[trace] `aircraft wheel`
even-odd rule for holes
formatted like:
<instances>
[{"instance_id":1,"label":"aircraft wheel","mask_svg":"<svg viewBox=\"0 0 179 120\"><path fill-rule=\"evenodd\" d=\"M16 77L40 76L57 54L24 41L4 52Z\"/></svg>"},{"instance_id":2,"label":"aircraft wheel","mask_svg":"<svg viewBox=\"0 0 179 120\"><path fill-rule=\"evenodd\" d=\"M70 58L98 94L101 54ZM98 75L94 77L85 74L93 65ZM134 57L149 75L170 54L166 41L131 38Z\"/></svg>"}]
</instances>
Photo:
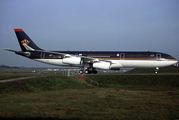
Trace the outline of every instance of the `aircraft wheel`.
<instances>
[{"instance_id":1,"label":"aircraft wheel","mask_svg":"<svg viewBox=\"0 0 179 120\"><path fill-rule=\"evenodd\" d=\"M158 74L159 68L160 67L156 67L155 74Z\"/></svg>"},{"instance_id":2,"label":"aircraft wheel","mask_svg":"<svg viewBox=\"0 0 179 120\"><path fill-rule=\"evenodd\" d=\"M87 70L85 70L85 74L89 74L89 71Z\"/></svg>"},{"instance_id":3,"label":"aircraft wheel","mask_svg":"<svg viewBox=\"0 0 179 120\"><path fill-rule=\"evenodd\" d=\"M79 74L83 74L83 70L81 70L80 69Z\"/></svg>"}]
</instances>

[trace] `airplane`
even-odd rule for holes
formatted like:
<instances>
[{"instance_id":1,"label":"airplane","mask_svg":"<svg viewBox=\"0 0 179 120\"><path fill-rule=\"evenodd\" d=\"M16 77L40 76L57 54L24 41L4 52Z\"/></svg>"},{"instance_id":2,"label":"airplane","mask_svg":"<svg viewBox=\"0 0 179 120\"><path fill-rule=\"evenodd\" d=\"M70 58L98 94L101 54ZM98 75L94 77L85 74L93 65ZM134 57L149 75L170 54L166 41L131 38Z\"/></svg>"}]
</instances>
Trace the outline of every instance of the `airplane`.
<instances>
[{"instance_id":1,"label":"airplane","mask_svg":"<svg viewBox=\"0 0 179 120\"><path fill-rule=\"evenodd\" d=\"M22 51L18 51L5 48L3 49L8 51L15 52L15 54L23 56L31 59L36 61L48 64L60 66L75 67L84 68L79 71L79 74L97 74L97 69L116 70L120 70L120 68L155 68L155 74L158 74L159 68L160 67L164 67L172 65L178 62L175 58L170 55L164 53L158 52L148 52L150 51L144 52L138 52L112 51L46 51L38 47L28 36L22 29L14 29L15 32Z\"/></svg>"}]
</instances>

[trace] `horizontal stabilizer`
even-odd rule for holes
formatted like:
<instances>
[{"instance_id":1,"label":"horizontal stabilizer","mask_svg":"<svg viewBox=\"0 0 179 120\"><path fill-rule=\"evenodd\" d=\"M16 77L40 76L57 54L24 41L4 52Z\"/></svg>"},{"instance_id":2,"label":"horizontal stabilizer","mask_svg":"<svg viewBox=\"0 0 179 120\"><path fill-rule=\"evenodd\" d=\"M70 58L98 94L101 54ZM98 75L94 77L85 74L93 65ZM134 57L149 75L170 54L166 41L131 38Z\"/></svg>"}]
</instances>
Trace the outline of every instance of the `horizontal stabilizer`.
<instances>
[{"instance_id":1,"label":"horizontal stabilizer","mask_svg":"<svg viewBox=\"0 0 179 120\"><path fill-rule=\"evenodd\" d=\"M3 50L12 51L10 52L15 52L16 54L23 55L29 55L29 53L28 52L18 51L13 50L6 48L2 48Z\"/></svg>"},{"instance_id":2,"label":"horizontal stabilizer","mask_svg":"<svg viewBox=\"0 0 179 120\"><path fill-rule=\"evenodd\" d=\"M1 49L13 52L19 52L17 51L6 48L3 48Z\"/></svg>"}]
</instances>

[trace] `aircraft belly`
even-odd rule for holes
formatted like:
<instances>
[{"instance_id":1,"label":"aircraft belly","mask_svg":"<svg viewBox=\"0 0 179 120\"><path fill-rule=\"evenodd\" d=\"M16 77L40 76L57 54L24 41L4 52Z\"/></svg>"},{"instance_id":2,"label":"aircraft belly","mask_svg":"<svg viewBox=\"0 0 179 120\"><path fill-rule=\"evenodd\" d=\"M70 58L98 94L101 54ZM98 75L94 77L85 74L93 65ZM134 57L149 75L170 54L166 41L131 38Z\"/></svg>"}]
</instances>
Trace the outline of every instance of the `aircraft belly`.
<instances>
[{"instance_id":1,"label":"aircraft belly","mask_svg":"<svg viewBox=\"0 0 179 120\"><path fill-rule=\"evenodd\" d=\"M62 66L68 66L68 64L64 64L62 60L63 59L33 59L36 61L48 64Z\"/></svg>"},{"instance_id":2,"label":"aircraft belly","mask_svg":"<svg viewBox=\"0 0 179 120\"><path fill-rule=\"evenodd\" d=\"M149 61L139 60L120 60L119 63L121 63L122 66L126 68L131 67L140 68L149 67L147 68L152 67L163 67L171 65L175 63L174 61L153 61L147 60Z\"/></svg>"},{"instance_id":3,"label":"aircraft belly","mask_svg":"<svg viewBox=\"0 0 179 120\"><path fill-rule=\"evenodd\" d=\"M176 61L154 61L153 64L154 67L164 67L172 65L176 63Z\"/></svg>"}]
</instances>

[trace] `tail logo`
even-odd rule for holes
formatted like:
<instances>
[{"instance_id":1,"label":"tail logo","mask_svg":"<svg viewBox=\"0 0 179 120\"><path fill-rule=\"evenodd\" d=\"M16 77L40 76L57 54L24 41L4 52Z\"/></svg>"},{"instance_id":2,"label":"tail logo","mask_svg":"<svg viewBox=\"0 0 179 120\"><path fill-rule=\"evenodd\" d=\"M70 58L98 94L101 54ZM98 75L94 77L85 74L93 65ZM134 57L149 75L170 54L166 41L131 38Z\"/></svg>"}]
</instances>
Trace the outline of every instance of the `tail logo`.
<instances>
[{"instance_id":1,"label":"tail logo","mask_svg":"<svg viewBox=\"0 0 179 120\"><path fill-rule=\"evenodd\" d=\"M22 45L28 45L30 42L27 40L25 39L21 41Z\"/></svg>"}]
</instances>

